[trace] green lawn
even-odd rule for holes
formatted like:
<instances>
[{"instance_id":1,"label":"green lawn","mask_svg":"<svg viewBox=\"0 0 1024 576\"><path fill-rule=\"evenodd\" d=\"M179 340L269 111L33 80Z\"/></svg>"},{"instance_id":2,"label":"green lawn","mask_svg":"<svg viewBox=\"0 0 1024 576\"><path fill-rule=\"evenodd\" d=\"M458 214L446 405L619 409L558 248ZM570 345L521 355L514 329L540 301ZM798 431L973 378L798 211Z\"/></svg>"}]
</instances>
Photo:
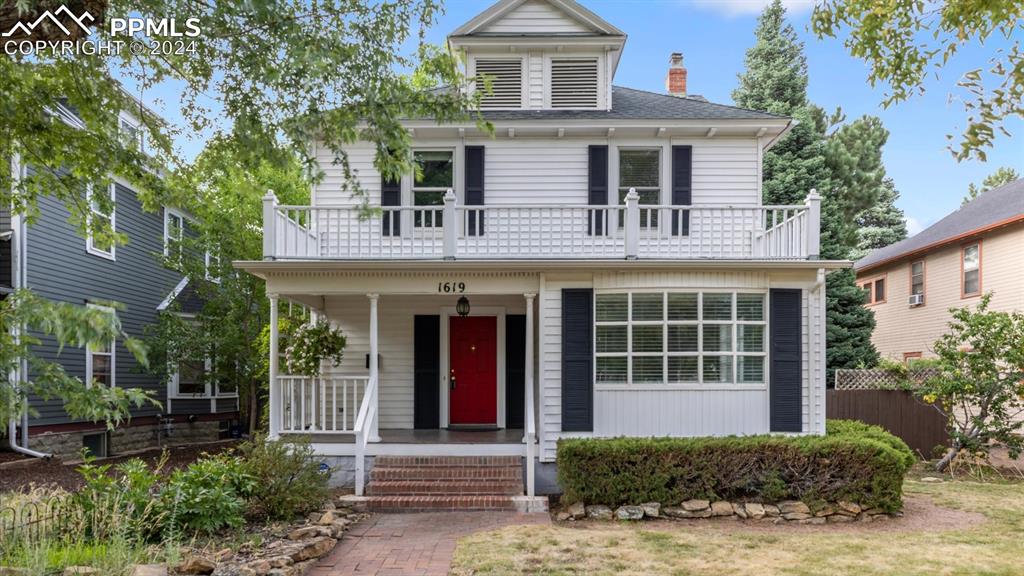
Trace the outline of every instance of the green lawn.
<instances>
[{"instance_id":1,"label":"green lawn","mask_svg":"<svg viewBox=\"0 0 1024 576\"><path fill-rule=\"evenodd\" d=\"M468 537L458 543L453 574L547 574L790 575L1020 575L1024 574L1024 483L997 482L985 483L961 481L932 484L908 479L904 487L910 503L905 517L881 523L816 526L755 526L732 521L648 521L641 523L593 522L539 527L516 526Z\"/></svg>"}]
</instances>

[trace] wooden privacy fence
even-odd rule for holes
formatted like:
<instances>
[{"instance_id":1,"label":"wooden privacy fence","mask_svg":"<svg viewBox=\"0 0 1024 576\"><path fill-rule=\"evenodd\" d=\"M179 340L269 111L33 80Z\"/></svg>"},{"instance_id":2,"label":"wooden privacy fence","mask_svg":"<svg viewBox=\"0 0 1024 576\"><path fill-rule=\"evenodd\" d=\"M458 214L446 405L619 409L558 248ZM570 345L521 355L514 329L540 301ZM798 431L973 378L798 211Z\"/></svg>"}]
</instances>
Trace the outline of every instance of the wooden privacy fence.
<instances>
[{"instance_id":1,"label":"wooden privacy fence","mask_svg":"<svg viewBox=\"0 0 1024 576\"><path fill-rule=\"evenodd\" d=\"M913 396L910 392L899 390L839 390L829 389L826 396L826 408L827 418L857 420L870 424L878 425L904 440L910 448L925 458L931 458L935 446L949 446L949 438L945 428L946 420L934 407Z\"/></svg>"}]
</instances>

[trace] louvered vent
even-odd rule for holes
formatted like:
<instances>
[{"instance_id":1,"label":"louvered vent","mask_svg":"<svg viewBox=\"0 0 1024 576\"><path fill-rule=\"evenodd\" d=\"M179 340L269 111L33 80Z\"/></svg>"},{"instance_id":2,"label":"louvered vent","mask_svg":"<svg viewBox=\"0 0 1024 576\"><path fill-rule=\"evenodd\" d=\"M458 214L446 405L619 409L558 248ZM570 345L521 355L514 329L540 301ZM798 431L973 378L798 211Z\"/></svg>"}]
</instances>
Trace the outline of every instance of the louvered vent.
<instances>
[{"instance_id":1,"label":"louvered vent","mask_svg":"<svg viewBox=\"0 0 1024 576\"><path fill-rule=\"evenodd\" d=\"M476 73L478 77L489 76L491 83L491 94L485 95L481 103L481 109L505 109L522 107L522 61L518 59L476 59ZM478 80L478 86L482 89L484 85L483 80Z\"/></svg>"},{"instance_id":2,"label":"louvered vent","mask_svg":"<svg viewBox=\"0 0 1024 576\"><path fill-rule=\"evenodd\" d=\"M551 108L596 108L598 104L598 72L596 60L551 60Z\"/></svg>"}]
</instances>

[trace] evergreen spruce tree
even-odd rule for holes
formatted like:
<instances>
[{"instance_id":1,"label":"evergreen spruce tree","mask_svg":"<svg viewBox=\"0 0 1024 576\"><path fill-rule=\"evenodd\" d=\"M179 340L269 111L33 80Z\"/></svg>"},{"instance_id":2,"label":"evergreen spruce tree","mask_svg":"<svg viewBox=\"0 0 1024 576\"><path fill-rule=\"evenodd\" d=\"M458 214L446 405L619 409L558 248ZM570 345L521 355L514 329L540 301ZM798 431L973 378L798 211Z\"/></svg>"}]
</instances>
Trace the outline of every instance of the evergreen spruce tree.
<instances>
[{"instance_id":1,"label":"evergreen spruce tree","mask_svg":"<svg viewBox=\"0 0 1024 576\"><path fill-rule=\"evenodd\" d=\"M962 207L983 193L1021 178L1021 176L1015 169L1008 167L1001 167L985 178L979 187L972 183L969 186L967 195L962 201Z\"/></svg>"},{"instance_id":2,"label":"evergreen spruce tree","mask_svg":"<svg viewBox=\"0 0 1024 576\"><path fill-rule=\"evenodd\" d=\"M899 194L892 179L884 178L876 204L864 211L856 220L857 230L857 245L850 257L855 260L861 258L873 250L893 244L906 238L908 234L904 213L895 204Z\"/></svg>"}]
</instances>

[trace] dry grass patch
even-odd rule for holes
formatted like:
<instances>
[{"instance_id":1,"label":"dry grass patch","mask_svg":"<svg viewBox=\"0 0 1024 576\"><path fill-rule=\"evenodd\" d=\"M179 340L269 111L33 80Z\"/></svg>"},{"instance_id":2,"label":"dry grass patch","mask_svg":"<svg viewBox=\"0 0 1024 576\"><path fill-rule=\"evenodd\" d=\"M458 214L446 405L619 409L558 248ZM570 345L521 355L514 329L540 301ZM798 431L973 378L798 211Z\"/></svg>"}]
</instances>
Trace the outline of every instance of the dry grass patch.
<instances>
[{"instance_id":1,"label":"dry grass patch","mask_svg":"<svg viewBox=\"0 0 1024 576\"><path fill-rule=\"evenodd\" d=\"M734 521L645 522L636 524L583 522L577 525L517 526L471 536L460 541L454 560L454 575L515 574L715 575L719 574L820 576L825 575L1018 575L1024 573L1019 547L1024 535L1024 483L943 482L935 485L908 479L904 488L908 496L907 516L884 523L817 526L751 525Z\"/></svg>"}]
</instances>

